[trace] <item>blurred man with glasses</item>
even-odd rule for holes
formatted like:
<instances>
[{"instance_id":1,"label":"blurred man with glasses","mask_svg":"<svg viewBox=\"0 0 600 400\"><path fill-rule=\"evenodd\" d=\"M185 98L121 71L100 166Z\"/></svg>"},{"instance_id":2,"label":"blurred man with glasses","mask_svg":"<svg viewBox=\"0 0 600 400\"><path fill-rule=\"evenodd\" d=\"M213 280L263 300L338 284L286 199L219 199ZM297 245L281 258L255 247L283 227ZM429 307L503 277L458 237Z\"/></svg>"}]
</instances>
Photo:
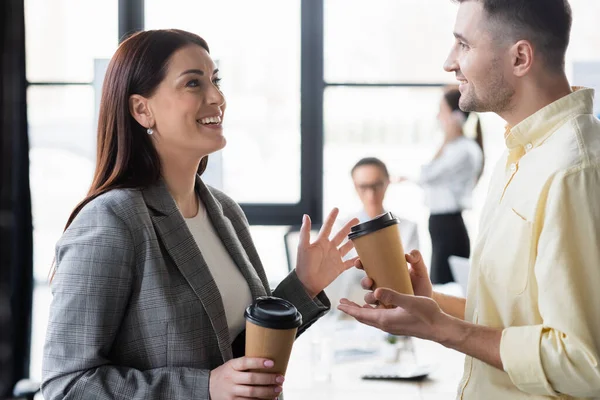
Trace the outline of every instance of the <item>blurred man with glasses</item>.
<instances>
[{"instance_id":1,"label":"blurred man with glasses","mask_svg":"<svg viewBox=\"0 0 600 400\"><path fill-rule=\"evenodd\" d=\"M384 206L385 195L390 182L390 179L387 167L380 159L373 157L368 157L358 161L352 169L351 173L356 192L361 201L363 208L358 214L353 216L358 218L361 223L368 221L388 211L395 211L386 209ZM414 222L400 218L400 231L401 237L405 251L409 252L414 249L419 249L419 242L417 226Z\"/></svg>"}]
</instances>

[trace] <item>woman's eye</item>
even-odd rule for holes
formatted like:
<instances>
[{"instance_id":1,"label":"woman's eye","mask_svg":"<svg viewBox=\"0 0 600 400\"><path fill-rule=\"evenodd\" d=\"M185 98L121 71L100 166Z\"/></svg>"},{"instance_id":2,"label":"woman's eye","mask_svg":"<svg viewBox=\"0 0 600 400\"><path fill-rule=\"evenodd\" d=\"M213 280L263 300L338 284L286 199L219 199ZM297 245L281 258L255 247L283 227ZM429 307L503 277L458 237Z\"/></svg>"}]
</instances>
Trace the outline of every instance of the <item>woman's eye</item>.
<instances>
[{"instance_id":1,"label":"woman's eye","mask_svg":"<svg viewBox=\"0 0 600 400\"><path fill-rule=\"evenodd\" d=\"M220 88L221 84L221 80L223 79L220 78L216 78L213 80L213 84L218 88Z\"/></svg>"},{"instance_id":2,"label":"woman's eye","mask_svg":"<svg viewBox=\"0 0 600 400\"><path fill-rule=\"evenodd\" d=\"M186 83L186 87L198 87L200 84L198 80L196 79L192 79Z\"/></svg>"}]
</instances>

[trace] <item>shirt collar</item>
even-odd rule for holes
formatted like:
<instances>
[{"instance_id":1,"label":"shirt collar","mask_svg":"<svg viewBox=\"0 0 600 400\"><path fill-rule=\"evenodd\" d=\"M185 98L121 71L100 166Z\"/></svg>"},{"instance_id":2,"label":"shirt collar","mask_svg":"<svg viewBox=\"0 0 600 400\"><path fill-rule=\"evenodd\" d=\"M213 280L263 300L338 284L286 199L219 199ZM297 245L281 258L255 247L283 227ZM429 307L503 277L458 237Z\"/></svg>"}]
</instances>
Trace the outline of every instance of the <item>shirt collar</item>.
<instances>
[{"instance_id":1,"label":"shirt collar","mask_svg":"<svg viewBox=\"0 0 600 400\"><path fill-rule=\"evenodd\" d=\"M576 115L593 113L593 107L594 89L579 87L573 87L573 92L561 98L541 109L518 124L514 127L506 126L505 137L506 146L511 150L522 149L526 151L538 146L543 142L559 127L568 119Z\"/></svg>"}]
</instances>

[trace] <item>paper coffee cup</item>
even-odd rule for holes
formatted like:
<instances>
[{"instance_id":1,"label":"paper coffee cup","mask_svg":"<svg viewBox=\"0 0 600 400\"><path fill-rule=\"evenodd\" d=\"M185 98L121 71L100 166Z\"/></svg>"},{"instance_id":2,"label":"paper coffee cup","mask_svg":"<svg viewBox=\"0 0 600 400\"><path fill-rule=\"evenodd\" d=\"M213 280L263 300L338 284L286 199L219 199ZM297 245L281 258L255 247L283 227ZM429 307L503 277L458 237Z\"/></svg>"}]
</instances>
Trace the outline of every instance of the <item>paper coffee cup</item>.
<instances>
[{"instance_id":1,"label":"paper coffee cup","mask_svg":"<svg viewBox=\"0 0 600 400\"><path fill-rule=\"evenodd\" d=\"M263 357L274 361L274 367L269 369L268 372L285 374L298 328L302 323L302 316L292 303L280 298L269 296L260 297L245 310L246 325L246 333L245 356L250 357Z\"/></svg>"},{"instance_id":2,"label":"paper coffee cup","mask_svg":"<svg viewBox=\"0 0 600 400\"><path fill-rule=\"evenodd\" d=\"M352 227L348 237L353 243L366 273L374 282L374 288L384 287L392 289L400 293L414 295L399 229L399 221L392 213L388 212L364 223Z\"/></svg>"}]
</instances>

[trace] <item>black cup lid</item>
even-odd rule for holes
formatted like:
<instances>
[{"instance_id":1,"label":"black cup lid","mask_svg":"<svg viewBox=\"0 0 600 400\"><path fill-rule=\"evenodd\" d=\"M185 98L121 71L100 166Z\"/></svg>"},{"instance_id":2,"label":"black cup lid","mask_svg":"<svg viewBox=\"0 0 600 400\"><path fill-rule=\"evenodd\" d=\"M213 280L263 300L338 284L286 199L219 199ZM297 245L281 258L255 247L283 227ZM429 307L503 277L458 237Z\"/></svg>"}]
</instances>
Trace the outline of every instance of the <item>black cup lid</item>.
<instances>
[{"instance_id":1,"label":"black cup lid","mask_svg":"<svg viewBox=\"0 0 600 400\"><path fill-rule=\"evenodd\" d=\"M245 318L254 324L263 327L273 329L289 329L298 328L302 323L302 317L294 305L288 301L283 299L271 296L264 296L256 299L253 305L248 306L245 312Z\"/></svg>"},{"instance_id":2,"label":"black cup lid","mask_svg":"<svg viewBox=\"0 0 600 400\"><path fill-rule=\"evenodd\" d=\"M392 225L399 224L399 219L392 214L391 212L387 212L369 221L353 226L349 235L348 236L349 239L352 240L387 227Z\"/></svg>"}]
</instances>

